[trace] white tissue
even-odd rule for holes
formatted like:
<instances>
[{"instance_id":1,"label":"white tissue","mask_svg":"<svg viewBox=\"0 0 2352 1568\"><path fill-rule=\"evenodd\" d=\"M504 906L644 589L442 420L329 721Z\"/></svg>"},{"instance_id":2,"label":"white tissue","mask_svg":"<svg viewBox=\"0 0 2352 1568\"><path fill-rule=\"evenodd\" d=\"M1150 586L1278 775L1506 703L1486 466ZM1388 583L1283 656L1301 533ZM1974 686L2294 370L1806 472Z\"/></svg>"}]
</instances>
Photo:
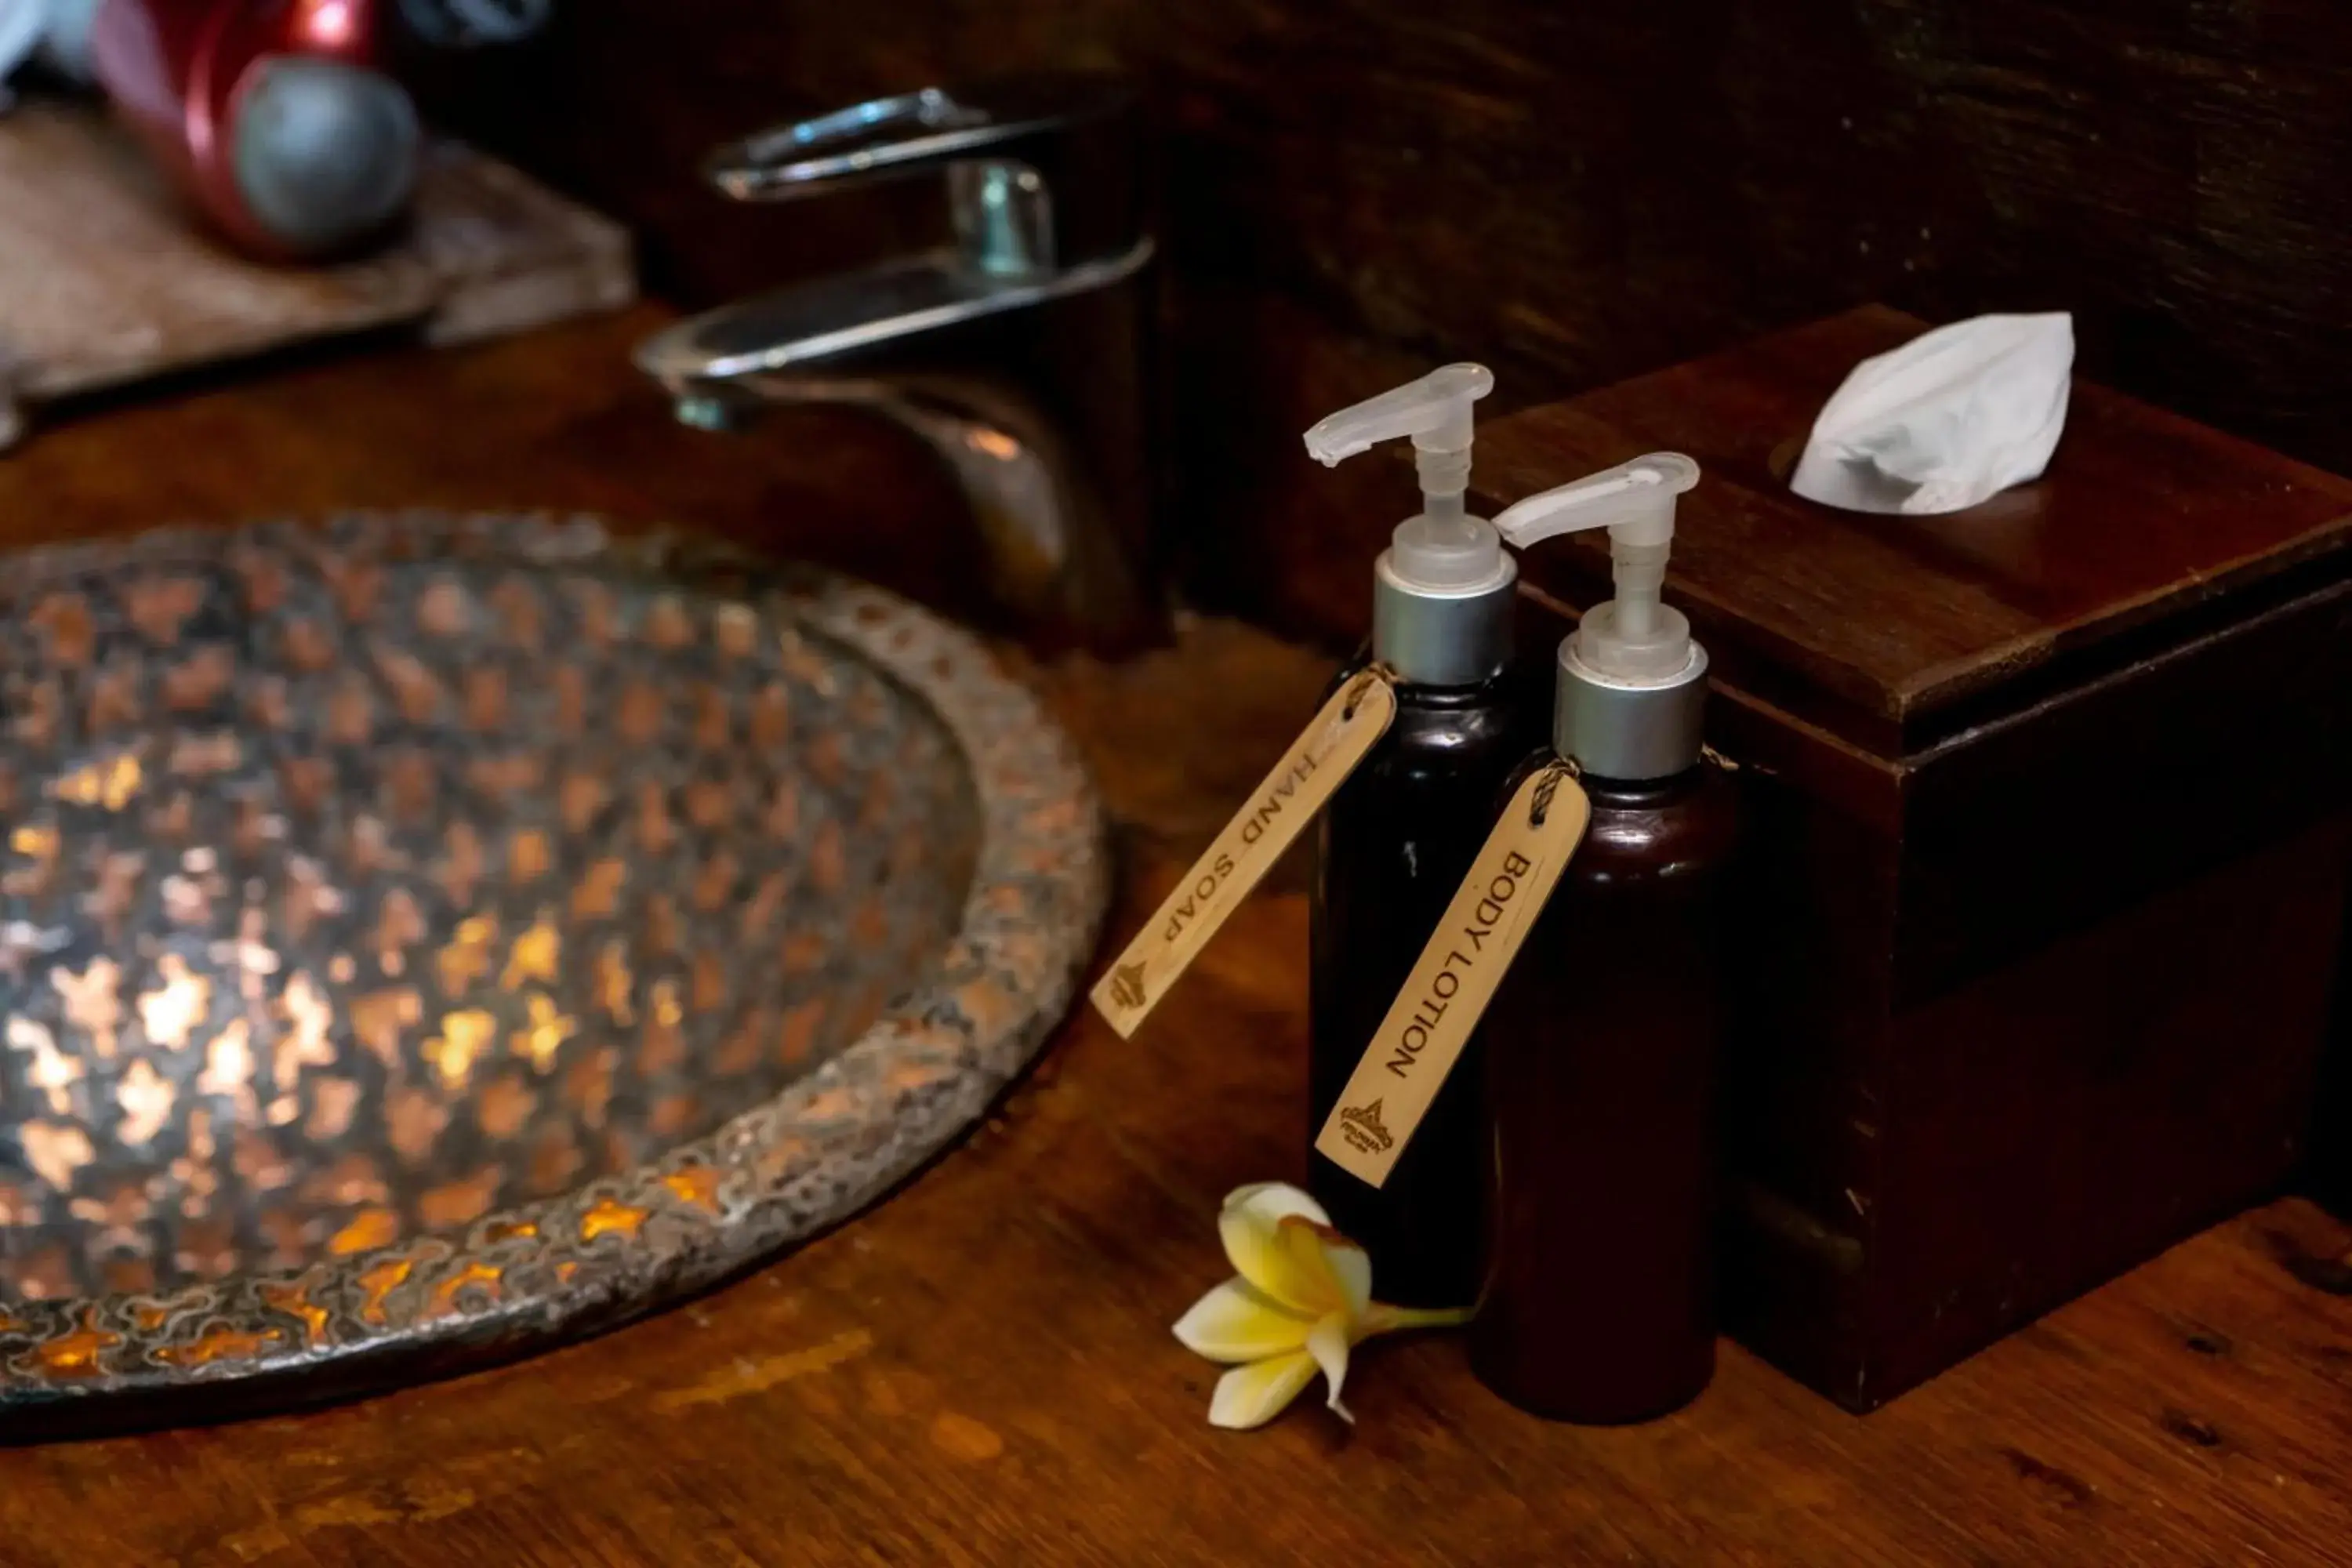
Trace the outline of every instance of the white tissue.
<instances>
[{"instance_id":1,"label":"white tissue","mask_svg":"<svg viewBox=\"0 0 2352 1568\"><path fill-rule=\"evenodd\" d=\"M1794 492L1824 504L1858 511L1927 515L1959 510L2042 475L2064 426L2074 349L2070 313L1986 315L1947 325L1857 365L1821 411L1790 484Z\"/></svg>"}]
</instances>

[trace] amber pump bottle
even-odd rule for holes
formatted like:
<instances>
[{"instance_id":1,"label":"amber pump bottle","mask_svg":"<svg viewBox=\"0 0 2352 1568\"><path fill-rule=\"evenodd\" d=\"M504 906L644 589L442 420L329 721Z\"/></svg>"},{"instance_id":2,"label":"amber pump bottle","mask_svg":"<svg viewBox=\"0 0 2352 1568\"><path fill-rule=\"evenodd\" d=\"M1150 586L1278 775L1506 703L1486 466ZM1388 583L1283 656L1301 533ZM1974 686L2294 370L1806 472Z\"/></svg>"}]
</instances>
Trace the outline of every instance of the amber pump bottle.
<instances>
[{"instance_id":1,"label":"amber pump bottle","mask_svg":"<svg viewBox=\"0 0 2352 1568\"><path fill-rule=\"evenodd\" d=\"M1712 1376L1715 1352L1713 1245L1716 1147L1713 1090L1722 1026L1723 885L1738 826L1734 788L1701 751L1706 659L1682 615L1659 602L1677 495L1697 482L1697 466L1677 454L1655 454L1508 508L1496 525L1515 546L1580 528L1609 526L1617 596L1591 611L1559 649L1551 750L1526 766L1564 758L1577 766L1592 811L1586 833L1486 1013L1486 1122L1490 1135L1486 1277L1469 1342L1474 1371L1495 1392L1534 1414L1588 1424L1624 1424L1664 1415L1696 1398Z\"/></svg>"},{"instance_id":2,"label":"amber pump bottle","mask_svg":"<svg viewBox=\"0 0 2352 1568\"><path fill-rule=\"evenodd\" d=\"M1329 465L1389 437L1412 437L1423 494L1422 510L1400 525L1374 573L1374 633L1369 656L1394 676L1398 708L1388 731L1328 803L1318 823L1310 907L1310 1137L1323 1123L1484 839L1495 791L1534 740L1523 684L1509 668L1516 568L1489 523L1464 510L1472 441L1471 404L1493 386L1484 367L1459 363L1330 416L1306 434L1309 453ZM1374 1188L1308 1148L1309 1186L1338 1228L1366 1246L1381 1299L1407 1306L1462 1306L1477 1292L1483 1158L1476 1062L1466 1059L1453 1076L1382 1187Z\"/></svg>"}]
</instances>

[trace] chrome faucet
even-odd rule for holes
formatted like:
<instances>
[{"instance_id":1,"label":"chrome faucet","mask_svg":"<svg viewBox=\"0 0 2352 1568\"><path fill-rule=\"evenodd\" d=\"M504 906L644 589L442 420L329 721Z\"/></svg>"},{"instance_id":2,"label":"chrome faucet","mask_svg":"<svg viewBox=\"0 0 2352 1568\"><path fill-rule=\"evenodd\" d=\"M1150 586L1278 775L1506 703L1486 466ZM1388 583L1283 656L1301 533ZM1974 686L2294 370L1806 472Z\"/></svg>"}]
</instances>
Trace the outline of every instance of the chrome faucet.
<instances>
[{"instance_id":1,"label":"chrome faucet","mask_svg":"<svg viewBox=\"0 0 2352 1568\"><path fill-rule=\"evenodd\" d=\"M761 405L827 403L866 410L919 437L959 481L982 540L993 595L1043 640L1117 651L1150 639L1165 621L1153 571L1158 482L1148 267L1152 258L1129 95L1106 78L1058 76L1009 81L969 94L929 88L765 131L714 151L704 173L727 195L743 201L791 200L877 179L943 172L955 238L950 247L742 300L676 324L640 344L635 362L667 390L681 421L726 428Z\"/></svg>"}]
</instances>

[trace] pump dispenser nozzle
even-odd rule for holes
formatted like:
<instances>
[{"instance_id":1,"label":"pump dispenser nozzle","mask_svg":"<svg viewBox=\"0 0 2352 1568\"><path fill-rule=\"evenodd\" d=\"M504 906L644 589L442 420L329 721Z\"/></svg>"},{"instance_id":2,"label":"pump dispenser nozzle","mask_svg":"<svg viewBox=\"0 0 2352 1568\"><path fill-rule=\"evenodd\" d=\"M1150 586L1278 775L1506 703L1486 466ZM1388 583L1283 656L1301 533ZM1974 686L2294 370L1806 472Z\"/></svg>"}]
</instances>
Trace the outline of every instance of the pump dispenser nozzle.
<instances>
[{"instance_id":1,"label":"pump dispenser nozzle","mask_svg":"<svg viewBox=\"0 0 2352 1568\"><path fill-rule=\"evenodd\" d=\"M1673 539L1676 498L1699 481L1698 465L1680 453L1654 453L1580 480L1520 500L1494 520L1496 531L1517 549L1567 532L1606 527L1610 531L1615 598L1586 614L1578 632L1580 655L1596 671L1629 682L1654 682L1677 677L1689 660L1689 628L1685 616L1661 603L1660 593Z\"/></svg>"},{"instance_id":2,"label":"pump dispenser nozzle","mask_svg":"<svg viewBox=\"0 0 2352 1568\"><path fill-rule=\"evenodd\" d=\"M1654 453L1519 501L1494 519L1501 538L1518 549L1563 533L1606 526L1610 530L1614 598L1586 612L1574 634L1560 646L1555 748L1601 776L1638 781L1678 773L1698 760L1706 655L1691 638L1687 618L1659 598L1674 535L1676 498L1698 483L1699 466L1682 453Z\"/></svg>"},{"instance_id":3,"label":"pump dispenser nozzle","mask_svg":"<svg viewBox=\"0 0 2352 1568\"><path fill-rule=\"evenodd\" d=\"M1330 415L1304 434L1307 453L1328 467L1386 439L1412 437L1423 496L1422 510L1397 526L1376 570L1375 655L1408 681L1445 686L1485 680L1499 669L1509 650L1507 616L1516 568L1488 521L1467 513L1465 503L1474 437L1472 404L1493 390L1493 374L1482 365L1465 363L1445 365L1410 384Z\"/></svg>"},{"instance_id":4,"label":"pump dispenser nozzle","mask_svg":"<svg viewBox=\"0 0 2352 1568\"><path fill-rule=\"evenodd\" d=\"M1393 565L1401 578L1433 587L1462 587L1488 583L1500 569L1503 557L1492 525L1466 514L1464 503L1474 437L1472 404L1493 390L1493 374L1483 365L1466 363L1445 365L1416 381L1326 417L1305 434L1308 453L1329 468L1386 438L1412 436L1423 495L1422 512L1400 524L1392 535Z\"/></svg>"}]
</instances>

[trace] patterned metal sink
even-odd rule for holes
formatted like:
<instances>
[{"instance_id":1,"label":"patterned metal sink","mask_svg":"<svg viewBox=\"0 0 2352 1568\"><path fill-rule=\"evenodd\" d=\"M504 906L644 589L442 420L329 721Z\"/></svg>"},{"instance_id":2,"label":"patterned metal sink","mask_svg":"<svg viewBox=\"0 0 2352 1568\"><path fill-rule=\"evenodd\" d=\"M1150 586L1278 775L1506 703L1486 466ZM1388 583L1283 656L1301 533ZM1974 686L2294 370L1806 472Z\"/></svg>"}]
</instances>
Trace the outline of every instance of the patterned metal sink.
<instances>
[{"instance_id":1,"label":"patterned metal sink","mask_svg":"<svg viewBox=\"0 0 2352 1568\"><path fill-rule=\"evenodd\" d=\"M1093 946L1107 894L1098 807L1065 738L966 635L879 591L667 538L618 538L590 520L370 514L44 549L0 560L0 1441L219 1415L364 1391L584 1333L656 1307L857 1210L966 1127L1043 1041Z\"/></svg>"}]
</instances>

